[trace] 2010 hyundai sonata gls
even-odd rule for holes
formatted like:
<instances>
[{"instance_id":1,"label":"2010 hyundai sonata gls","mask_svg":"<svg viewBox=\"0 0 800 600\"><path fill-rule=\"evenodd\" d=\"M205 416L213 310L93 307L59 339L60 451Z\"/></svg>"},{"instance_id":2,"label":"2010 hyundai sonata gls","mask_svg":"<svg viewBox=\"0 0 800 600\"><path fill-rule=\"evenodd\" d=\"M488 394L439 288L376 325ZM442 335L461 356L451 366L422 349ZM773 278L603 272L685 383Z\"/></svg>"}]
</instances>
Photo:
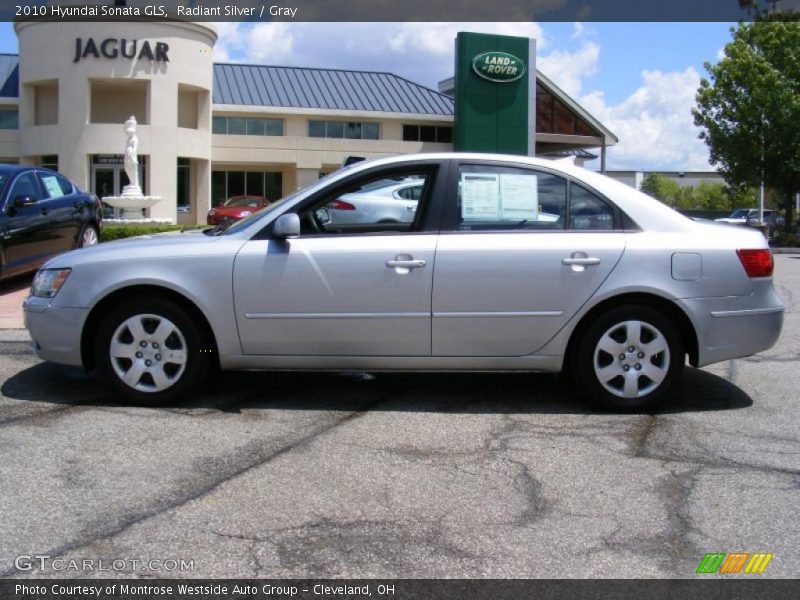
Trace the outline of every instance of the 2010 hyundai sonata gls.
<instances>
[{"instance_id":1,"label":"2010 hyundai sonata gls","mask_svg":"<svg viewBox=\"0 0 800 600\"><path fill-rule=\"evenodd\" d=\"M691 221L631 187L569 164L521 157L469 154L436 154L377 159L347 167L227 228L125 240L76 251L51 259L38 273L25 304L26 323L41 359L98 370L111 384L135 401L162 401L187 395L217 363L222 369L430 370L569 371L587 397L614 410L640 410L654 404L679 377L687 356L696 367L757 352L773 346L782 328L783 306L773 290L771 253L761 233L743 228ZM329 208L343 196L412 179L423 183L417 207L402 221L336 223Z\"/></svg>"}]
</instances>

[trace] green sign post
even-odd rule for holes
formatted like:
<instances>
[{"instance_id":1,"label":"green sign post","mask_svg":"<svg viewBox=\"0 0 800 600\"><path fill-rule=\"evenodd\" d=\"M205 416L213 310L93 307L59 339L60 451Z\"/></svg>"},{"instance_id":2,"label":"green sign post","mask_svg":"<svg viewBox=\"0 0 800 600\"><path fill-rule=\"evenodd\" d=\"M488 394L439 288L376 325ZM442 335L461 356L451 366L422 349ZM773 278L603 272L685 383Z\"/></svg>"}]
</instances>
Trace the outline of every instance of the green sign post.
<instances>
[{"instance_id":1,"label":"green sign post","mask_svg":"<svg viewBox=\"0 0 800 600\"><path fill-rule=\"evenodd\" d=\"M535 40L519 37L459 32L456 41L455 99L455 131L454 148L458 151L491 152L526 155L533 155L535 151Z\"/></svg>"}]
</instances>

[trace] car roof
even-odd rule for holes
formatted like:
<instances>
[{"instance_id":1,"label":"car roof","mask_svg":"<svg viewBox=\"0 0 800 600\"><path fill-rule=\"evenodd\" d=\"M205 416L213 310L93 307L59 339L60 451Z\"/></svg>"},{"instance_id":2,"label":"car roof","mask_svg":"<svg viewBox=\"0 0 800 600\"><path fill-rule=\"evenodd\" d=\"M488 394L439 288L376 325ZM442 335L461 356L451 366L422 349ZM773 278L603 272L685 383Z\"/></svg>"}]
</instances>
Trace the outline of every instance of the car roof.
<instances>
[{"instance_id":1,"label":"car roof","mask_svg":"<svg viewBox=\"0 0 800 600\"><path fill-rule=\"evenodd\" d=\"M50 173L56 174L60 174L50 169L43 167L32 165L4 164L0 164L0 174L4 174L9 175L24 171L33 169Z\"/></svg>"}]
</instances>

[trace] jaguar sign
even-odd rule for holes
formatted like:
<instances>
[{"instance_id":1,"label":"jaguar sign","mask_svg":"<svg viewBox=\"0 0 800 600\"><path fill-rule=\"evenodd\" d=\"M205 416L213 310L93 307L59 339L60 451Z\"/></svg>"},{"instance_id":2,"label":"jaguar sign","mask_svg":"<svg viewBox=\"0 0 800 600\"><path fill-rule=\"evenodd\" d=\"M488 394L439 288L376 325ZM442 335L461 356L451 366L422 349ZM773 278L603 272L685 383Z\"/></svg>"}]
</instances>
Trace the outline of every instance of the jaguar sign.
<instances>
[{"instance_id":1,"label":"jaguar sign","mask_svg":"<svg viewBox=\"0 0 800 600\"><path fill-rule=\"evenodd\" d=\"M510 82L515 81L523 77L526 71L525 63L522 60L511 54L499 51L493 51L479 54L475 56L472 62L473 69L477 75L484 79L495 82Z\"/></svg>"},{"instance_id":2,"label":"jaguar sign","mask_svg":"<svg viewBox=\"0 0 800 600\"><path fill-rule=\"evenodd\" d=\"M119 57L139 60L144 58L158 62L169 62L168 52L170 46L163 42L156 42L152 44L148 41L144 41L112 38L107 38L98 43L91 37L84 40L76 37L74 63L89 57L115 59Z\"/></svg>"}]
</instances>

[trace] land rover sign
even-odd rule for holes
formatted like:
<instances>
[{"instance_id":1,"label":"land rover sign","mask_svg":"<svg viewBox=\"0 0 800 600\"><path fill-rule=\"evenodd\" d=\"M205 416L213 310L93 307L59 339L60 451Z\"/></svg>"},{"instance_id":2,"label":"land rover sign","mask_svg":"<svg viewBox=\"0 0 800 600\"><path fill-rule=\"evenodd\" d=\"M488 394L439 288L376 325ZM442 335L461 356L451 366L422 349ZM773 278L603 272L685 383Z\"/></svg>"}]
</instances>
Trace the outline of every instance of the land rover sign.
<instances>
[{"instance_id":1,"label":"land rover sign","mask_svg":"<svg viewBox=\"0 0 800 600\"><path fill-rule=\"evenodd\" d=\"M522 60L509 53L497 51L492 51L479 54L473 59L472 63L473 69L477 75L487 80L495 82L510 82L515 81L523 77L526 71L526 67Z\"/></svg>"}]
</instances>

